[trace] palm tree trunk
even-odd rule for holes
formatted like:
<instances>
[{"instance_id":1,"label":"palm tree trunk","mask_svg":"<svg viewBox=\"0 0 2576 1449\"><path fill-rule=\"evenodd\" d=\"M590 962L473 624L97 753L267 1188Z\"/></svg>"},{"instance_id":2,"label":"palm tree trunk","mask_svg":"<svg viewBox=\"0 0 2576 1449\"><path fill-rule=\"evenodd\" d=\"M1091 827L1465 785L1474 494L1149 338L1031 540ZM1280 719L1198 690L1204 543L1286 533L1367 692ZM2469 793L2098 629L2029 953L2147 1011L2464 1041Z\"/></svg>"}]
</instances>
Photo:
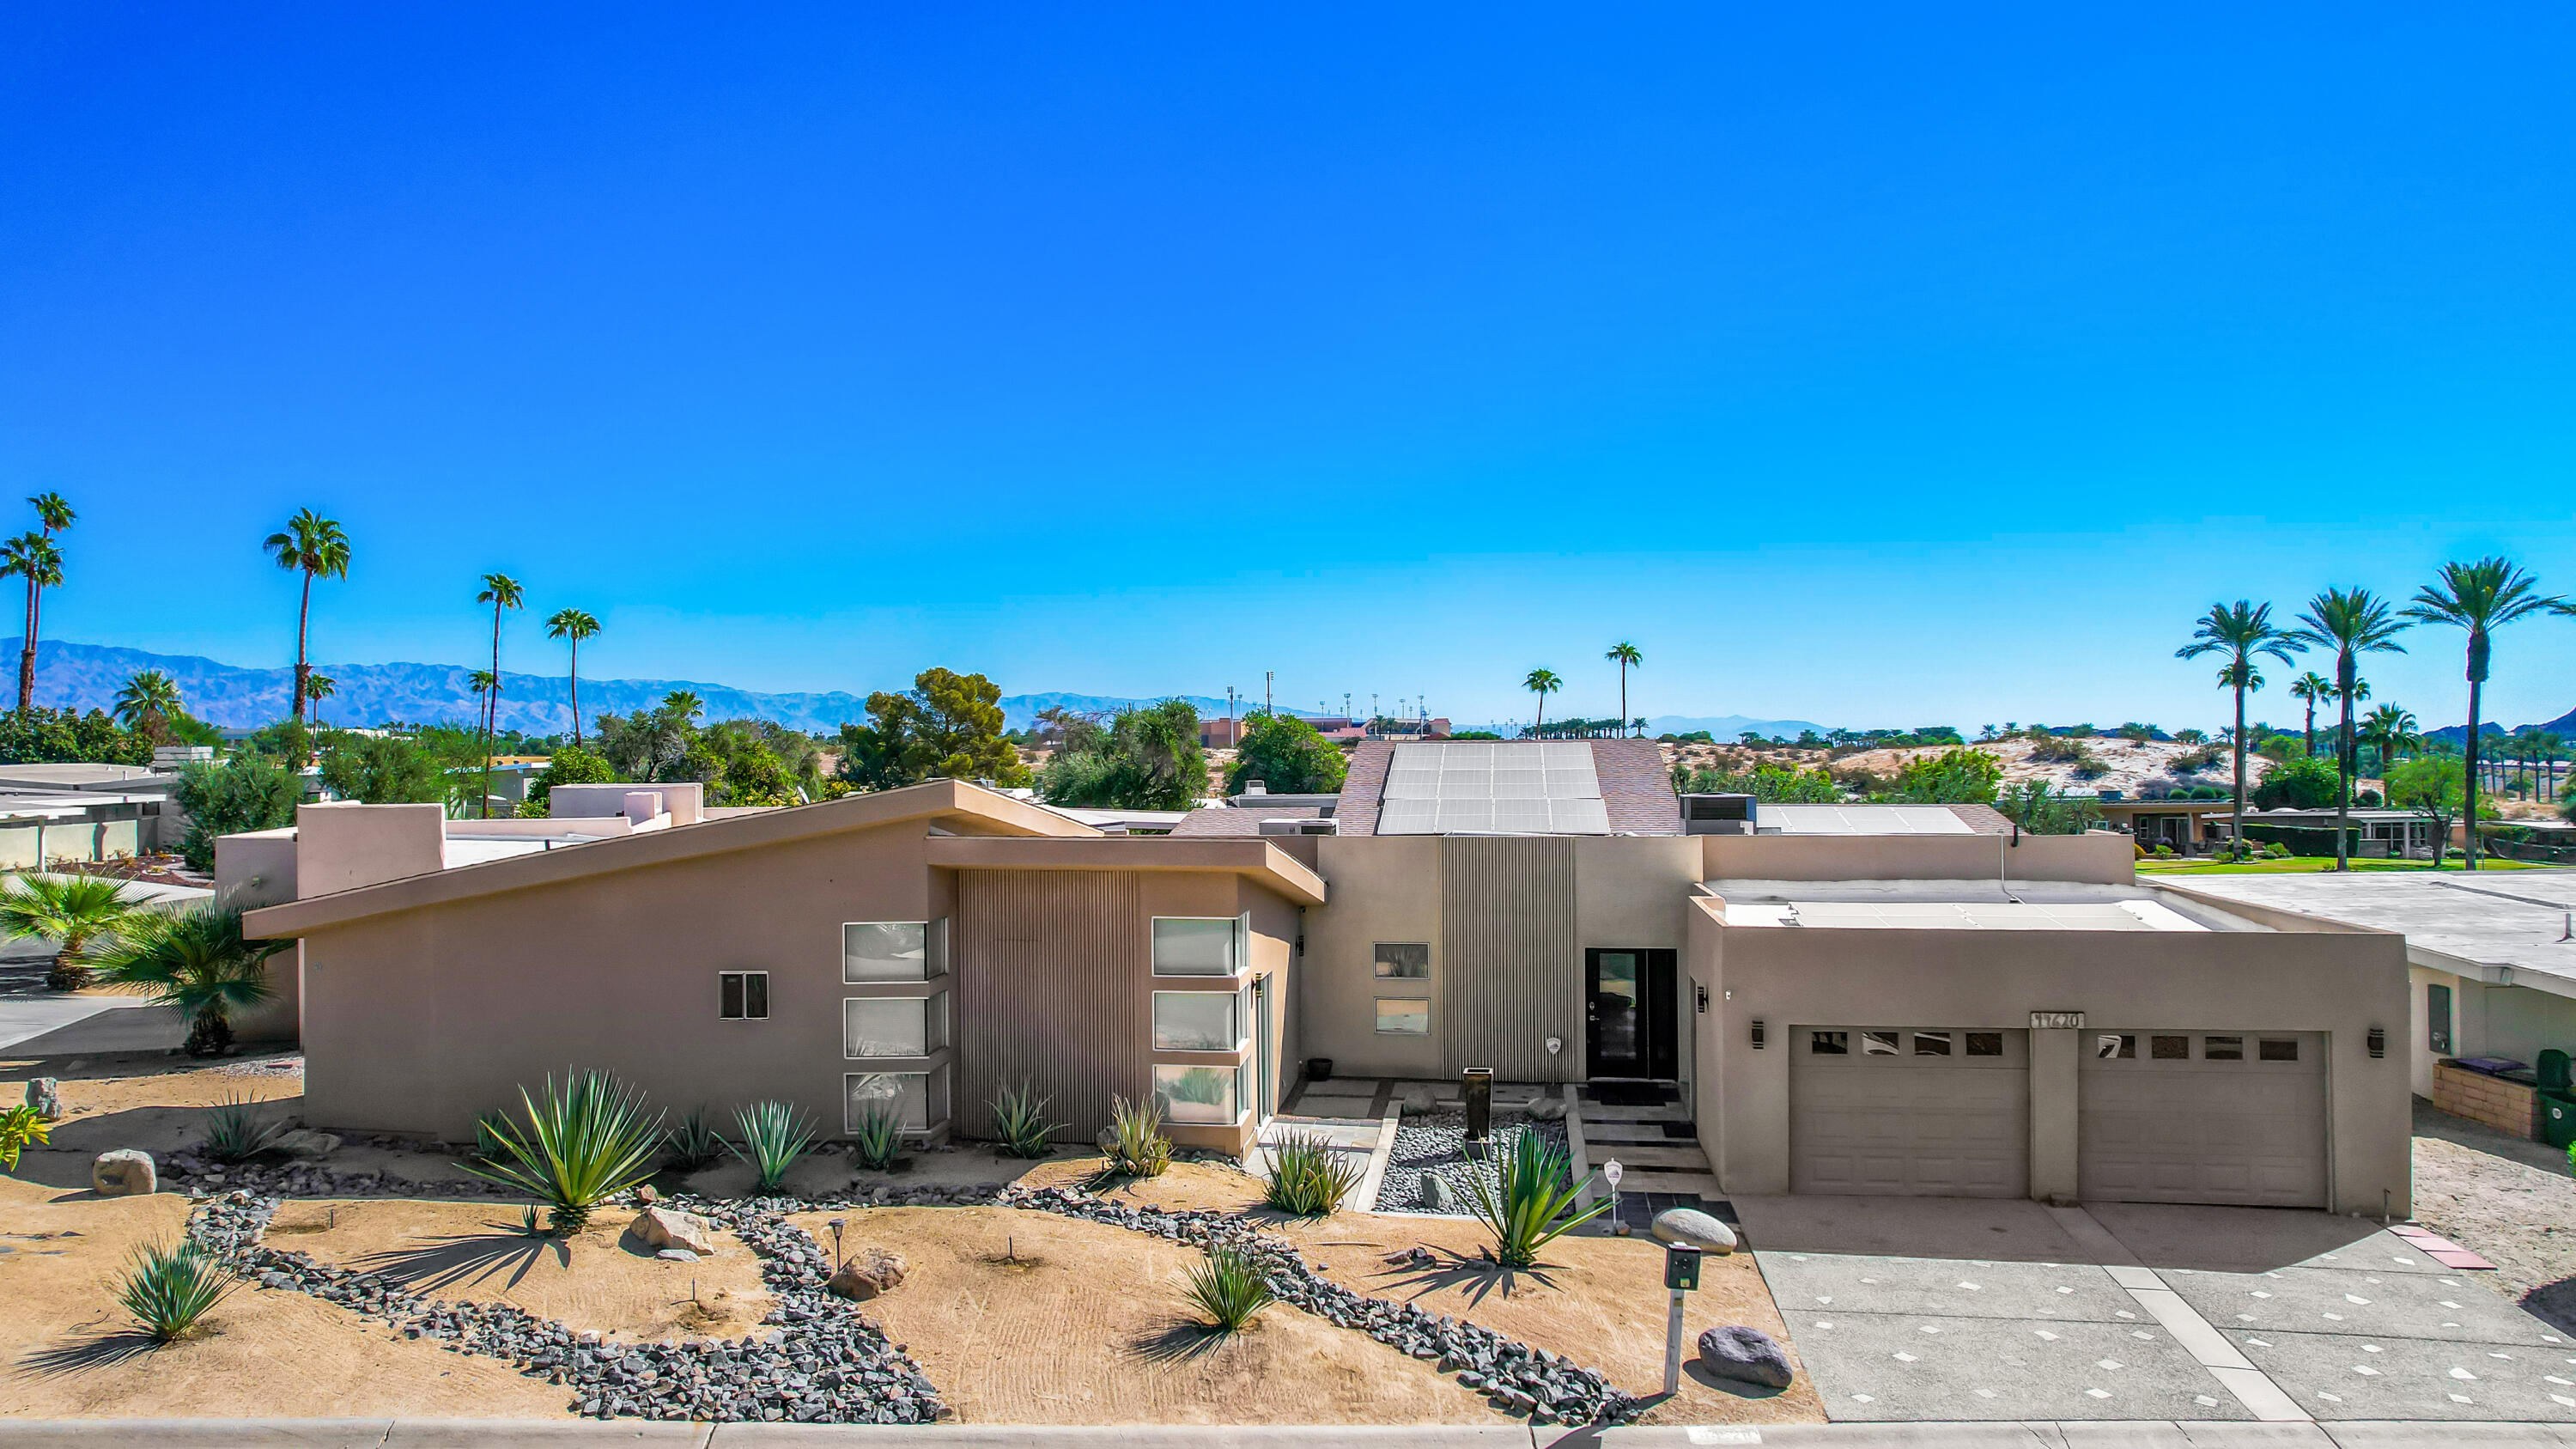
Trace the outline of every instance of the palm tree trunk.
<instances>
[{"instance_id":1,"label":"palm tree trunk","mask_svg":"<svg viewBox=\"0 0 2576 1449\"><path fill-rule=\"evenodd\" d=\"M2481 681L2471 678L2470 683L2467 737L2465 741L2468 790L2464 811L2464 869L2472 871L2479 869L2478 798L2479 793Z\"/></svg>"},{"instance_id":2,"label":"palm tree trunk","mask_svg":"<svg viewBox=\"0 0 2576 1449\"><path fill-rule=\"evenodd\" d=\"M497 704L500 682L498 663L502 609L500 602L496 599L492 651L491 687L487 697L484 737L485 749L480 795L481 817L489 819L490 781L494 740L497 728Z\"/></svg>"},{"instance_id":3,"label":"palm tree trunk","mask_svg":"<svg viewBox=\"0 0 2576 1449\"><path fill-rule=\"evenodd\" d=\"M2235 686L2234 785L2231 854L2241 857L2245 851L2243 830L2246 799L2245 688L2241 682Z\"/></svg>"},{"instance_id":4,"label":"palm tree trunk","mask_svg":"<svg viewBox=\"0 0 2576 1449\"><path fill-rule=\"evenodd\" d=\"M24 630L19 675L18 710L23 715L31 709L35 669L34 665L37 639L37 585L31 572L28 580Z\"/></svg>"},{"instance_id":5,"label":"palm tree trunk","mask_svg":"<svg viewBox=\"0 0 2576 1449\"><path fill-rule=\"evenodd\" d=\"M1624 738L1629 732L1625 686L1625 676L1626 666L1623 662L1620 667L1620 689L1621 711L1619 726L1619 735Z\"/></svg>"},{"instance_id":6,"label":"palm tree trunk","mask_svg":"<svg viewBox=\"0 0 2576 1449\"><path fill-rule=\"evenodd\" d=\"M570 642L571 657L570 686L571 707L574 716L575 730L574 746L578 748L582 738L581 718L578 701L578 637L574 636Z\"/></svg>"},{"instance_id":7,"label":"palm tree trunk","mask_svg":"<svg viewBox=\"0 0 2576 1449\"><path fill-rule=\"evenodd\" d=\"M2352 773L2355 763L2352 747L2354 668L2348 655L2340 664L2338 680L2342 702L2337 735L2338 802L2337 819L2337 871L2348 872L2350 868L2348 829L2352 789Z\"/></svg>"},{"instance_id":8,"label":"palm tree trunk","mask_svg":"<svg viewBox=\"0 0 2576 1449\"><path fill-rule=\"evenodd\" d=\"M310 674L307 652L310 594L314 571L307 569L304 574L299 614L296 663L293 686L292 718L299 727L303 724L306 713L306 695Z\"/></svg>"}]
</instances>

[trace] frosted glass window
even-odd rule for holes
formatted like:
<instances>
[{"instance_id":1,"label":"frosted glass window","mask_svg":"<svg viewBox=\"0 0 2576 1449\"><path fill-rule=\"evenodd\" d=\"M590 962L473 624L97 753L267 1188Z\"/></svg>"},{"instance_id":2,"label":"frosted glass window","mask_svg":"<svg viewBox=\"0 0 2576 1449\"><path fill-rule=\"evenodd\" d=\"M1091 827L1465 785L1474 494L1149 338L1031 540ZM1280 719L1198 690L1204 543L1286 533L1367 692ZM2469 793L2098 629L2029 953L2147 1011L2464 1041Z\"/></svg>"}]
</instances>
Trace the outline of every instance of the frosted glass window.
<instances>
[{"instance_id":1,"label":"frosted glass window","mask_svg":"<svg viewBox=\"0 0 2576 1449\"><path fill-rule=\"evenodd\" d=\"M1153 994L1154 1020L1154 1047L1160 1050L1233 1051L1242 1044L1240 1001L1238 994L1209 992L1157 992Z\"/></svg>"},{"instance_id":2,"label":"frosted glass window","mask_svg":"<svg viewBox=\"0 0 2576 1449\"><path fill-rule=\"evenodd\" d=\"M853 1131L873 1116L890 1112L904 1131L925 1131L929 1125L930 1094L925 1073L870 1073L845 1076L845 1130Z\"/></svg>"},{"instance_id":3,"label":"frosted glass window","mask_svg":"<svg viewBox=\"0 0 2576 1449\"><path fill-rule=\"evenodd\" d=\"M1236 972L1238 921L1234 918L1157 918L1152 921L1152 970L1155 975L1232 975Z\"/></svg>"},{"instance_id":4,"label":"frosted glass window","mask_svg":"<svg viewBox=\"0 0 2576 1449\"><path fill-rule=\"evenodd\" d=\"M844 981L848 983L927 981L933 974L930 948L931 924L924 922L859 922L844 925Z\"/></svg>"},{"instance_id":5,"label":"frosted glass window","mask_svg":"<svg viewBox=\"0 0 2576 1449\"><path fill-rule=\"evenodd\" d=\"M1427 1035L1429 1006L1428 1000L1379 998L1375 1003L1375 1029L1381 1033L1409 1035Z\"/></svg>"},{"instance_id":6,"label":"frosted glass window","mask_svg":"<svg viewBox=\"0 0 2576 1449\"><path fill-rule=\"evenodd\" d=\"M946 1046L946 992L927 998L852 998L844 1001L845 1056L852 1058L921 1057Z\"/></svg>"},{"instance_id":7,"label":"frosted glass window","mask_svg":"<svg viewBox=\"0 0 2576 1449\"><path fill-rule=\"evenodd\" d=\"M1157 1065L1154 1069L1156 1095L1168 1122L1183 1124L1233 1124L1237 1119L1237 1069L1232 1067Z\"/></svg>"},{"instance_id":8,"label":"frosted glass window","mask_svg":"<svg viewBox=\"0 0 2576 1449\"><path fill-rule=\"evenodd\" d=\"M1429 953L1427 943L1377 943L1374 948L1375 975L1380 978L1401 979L1426 979L1429 975Z\"/></svg>"}]
</instances>

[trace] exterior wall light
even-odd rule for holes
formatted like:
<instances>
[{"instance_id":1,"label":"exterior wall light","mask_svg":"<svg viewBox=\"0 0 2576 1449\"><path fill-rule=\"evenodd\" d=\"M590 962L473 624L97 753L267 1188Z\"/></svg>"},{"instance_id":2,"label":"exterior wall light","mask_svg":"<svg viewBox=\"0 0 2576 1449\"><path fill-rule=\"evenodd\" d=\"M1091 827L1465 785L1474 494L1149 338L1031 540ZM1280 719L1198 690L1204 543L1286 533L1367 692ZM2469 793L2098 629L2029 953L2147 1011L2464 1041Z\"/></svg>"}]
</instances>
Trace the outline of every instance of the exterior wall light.
<instances>
[{"instance_id":1,"label":"exterior wall light","mask_svg":"<svg viewBox=\"0 0 2576 1449\"><path fill-rule=\"evenodd\" d=\"M1764 1019L1755 1018L1750 1023L1750 1044L1753 1049L1761 1050L1766 1048L1766 1029Z\"/></svg>"},{"instance_id":2,"label":"exterior wall light","mask_svg":"<svg viewBox=\"0 0 2576 1449\"><path fill-rule=\"evenodd\" d=\"M2384 1058L2386 1054L2387 1035L2385 1029L2379 1026L2371 1026L2367 1032L2367 1047L2369 1056L2375 1059Z\"/></svg>"},{"instance_id":3,"label":"exterior wall light","mask_svg":"<svg viewBox=\"0 0 2576 1449\"><path fill-rule=\"evenodd\" d=\"M1705 985L1695 985L1696 1001L1696 1009L1699 1014L1706 1014L1709 1007L1709 994Z\"/></svg>"}]
</instances>

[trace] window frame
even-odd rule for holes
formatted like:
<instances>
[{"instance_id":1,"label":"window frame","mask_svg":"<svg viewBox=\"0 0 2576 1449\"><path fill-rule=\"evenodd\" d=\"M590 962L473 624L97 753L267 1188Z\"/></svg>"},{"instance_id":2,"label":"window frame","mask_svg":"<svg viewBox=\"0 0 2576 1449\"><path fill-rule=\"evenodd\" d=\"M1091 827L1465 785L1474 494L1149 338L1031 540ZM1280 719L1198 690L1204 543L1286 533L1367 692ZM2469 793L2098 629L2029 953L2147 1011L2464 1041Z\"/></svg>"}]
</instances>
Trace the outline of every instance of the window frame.
<instances>
[{"instance_id":1,"label":"window frame","mask_svg":"<svg viewBox=\"0 0 2576 1449\"><path fill-rule=\"evenodd\" d=\"M770 1019L769 1010L770 1003L769 970L719 970L719 1021L766 1021ZM742 1011L728 1015L725 1009L725 985L728 979L738 979L742 982ZM760 1009L756 1014L751 1011L752 978L758 978L758 1002Z\"/></svg>"},{"instance_id":2,"label":"window frame","mask_svg":"<svg viewBox=\"0 0 2576 1449\"><path fill-rule=\"evenodd\" d=\"M1426 997L1373 997L1373 1028L1375 1034L1420 1039L1431 1035L1431 1001ZM1386 1009L1389 1005L1418 1008L1422 1027L1418 1030L1388 1026Z\"/></svg>"},{"instance_id":3,"label":"window frame","mask_svg":"<svg viewBox=\"0 0 2576 1449\"><path fill-rule=\"evenodd\" d=\"M936 1056L947 1048L951 1033L949 992L943 989L924 995L876 995L843 997L843 1031L844 1061L873 1062L922 1060ZM873 1056L856 1054L851 1051L850 1016L852 1008L863 1003L873 1004L895 1002L917 1006L922 1012L924 1051L910 1054Z\"/></svg>"},{"instance_id":4,"label":"window frame","mask_svg":"<svg viewBox=\"0 0 2576 1449\"><path fill-rule=\"evenodd\" d=\"M949 973L945 917L928 920L853 920L841 922L839 926L843 986L888 986L919 985L945 978ZM922 974L916 977L864 978L853 976L849 946L850 932L858 927L883 927L912 926L922 929Z\"/></svg>"},{"instance_id":5,"label":"window frame","mask_svg":"<svg viewBox=\"0 0 2576 1449\"><path fill-rule=\"evenodd\" d=\"M1248 916L1225 917L1156 915L1149 917L1148 938L1149 975L1159 980L1213 980L1238 978L1248 970ZM1226 969L1214 972L1200 971L1165 971L1158 947L1158 928L1164 921L1226 924L1229 928Z\"/></svg>"},{"instance_id":6,"label":"window frame","mask_svg":"<svg viewBox=\"0 0 2576 1449\"><path fill-rule=\"evenodd\" d=\"M1179 1126L1230 1126L1242 1122L1246 1107L1240 1092L1242 1064L1213 1065L1157 1062L1150 1067L1154 1098L1166 1103L1164 1118L1168 1124ZM1166 1090L1164 1082L1166 1073L1187 1074L1207 1072L1224 1083L1233 1109L1224 1115L1194 1117L1181 1115L1183 1107L1205 1108L1216 1104L1185 1103Z\"/></svg>"},{"instance_id":7,"label":"window frame","mask_svg":"<svg viewBox=\"0 0 2576 1449\"><path fill-rule=\"evenodd\" d=\"M1373 980L1428 980L1431 976L1430 945L1426 942L1372 942ZM1419 951L1421 968L1417 971L1390 970L1385 954L1391 949L1401 951Z\"/></svg>"},{"instance_id":8,"label":"window frame","mask_svg":"<svg viewBox=\"0 0 2576 1449\"><path fill-rule=\"evenodd\" d=\"M1149 1005L1149 1033L1151 1049L1156 1052L1210 1052L1231 1054L1243 1051L1250 1042L1249 1013L1247 1009L1248 990L1173 990L1155 989L1150 994L1152 999ZM1230 1001L1233 1039L1229 1045L1210 1047L1169 1044L1164 1040L1160 1006L1165 997L1221 998Z\"/></svg>"}]
</instances>

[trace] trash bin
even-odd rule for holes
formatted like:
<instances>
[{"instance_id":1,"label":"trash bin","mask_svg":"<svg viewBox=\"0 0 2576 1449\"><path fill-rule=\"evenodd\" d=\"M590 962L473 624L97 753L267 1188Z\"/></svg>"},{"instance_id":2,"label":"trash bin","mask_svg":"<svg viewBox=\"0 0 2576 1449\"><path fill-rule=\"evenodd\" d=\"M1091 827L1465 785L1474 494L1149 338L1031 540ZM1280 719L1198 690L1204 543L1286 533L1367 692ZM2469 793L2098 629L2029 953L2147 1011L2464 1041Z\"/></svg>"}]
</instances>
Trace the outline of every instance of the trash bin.
<instances>
[{"instance_id":1,"label":"trash bin","mask_svg":"<svg viewBox=\"0 0 2576 1449\"><path fill-rule=\"evenodd\" d=\"M2566 1092L2543 1091L2539 1095L2539 1110L2542 1138L2550 1146L2563 1149L2576 1145L2576 1096Z\"/></svg>"}]
</instances>

